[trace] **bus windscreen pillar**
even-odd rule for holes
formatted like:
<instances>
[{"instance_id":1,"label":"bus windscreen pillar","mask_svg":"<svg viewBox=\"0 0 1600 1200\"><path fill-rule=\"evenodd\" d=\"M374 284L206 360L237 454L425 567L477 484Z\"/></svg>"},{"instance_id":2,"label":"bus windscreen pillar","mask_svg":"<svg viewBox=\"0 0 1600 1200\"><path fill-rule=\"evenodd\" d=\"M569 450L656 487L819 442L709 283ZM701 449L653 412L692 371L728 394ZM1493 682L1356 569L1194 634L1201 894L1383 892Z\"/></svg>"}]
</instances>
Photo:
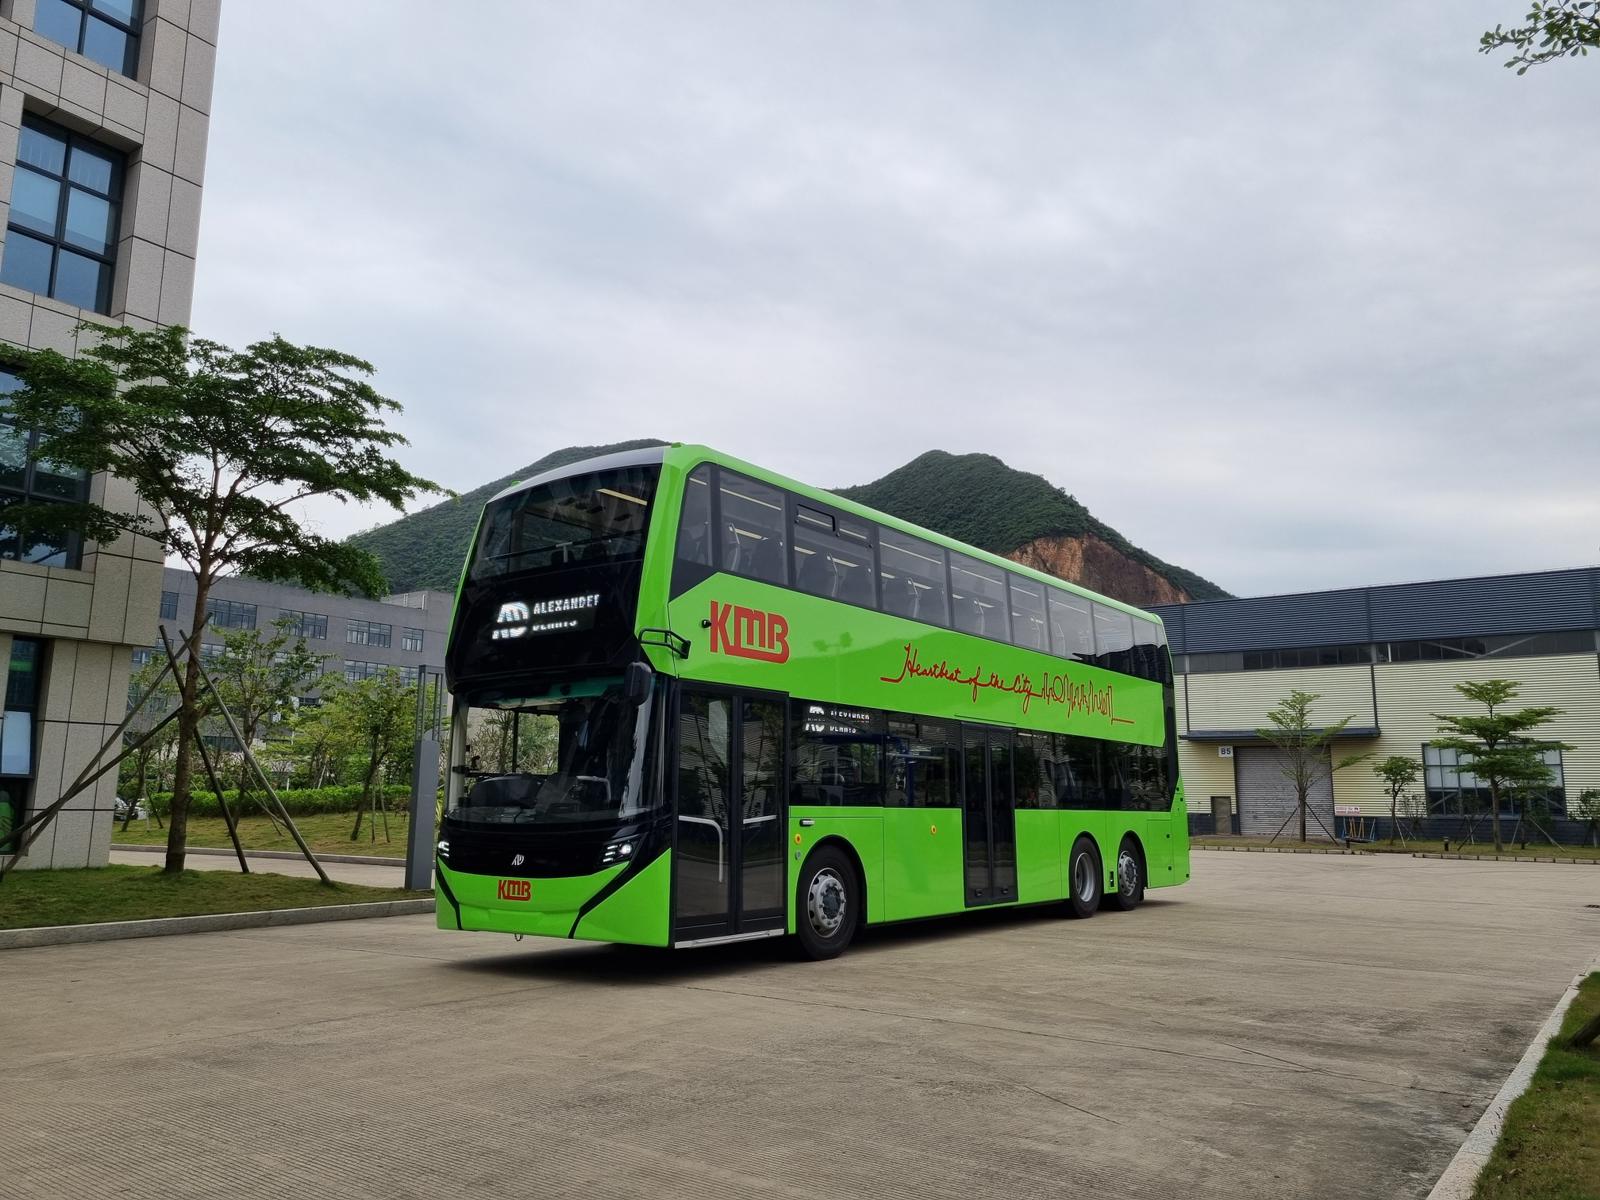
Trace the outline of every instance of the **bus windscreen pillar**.
<instances>
[{"instance_id":1,"label":"bus windscreen pillar","mask_svg":"<svg viewBox=\"0 0 1600 1200\"><path fill-rule=\"evenodd\" d=\"M435 824L439 775L439 743L434 738L422 737L417 740L414 753L413 778L405 877L405 887L410 890L430 890L432 886Z\"/></svg>"}]
</instances>

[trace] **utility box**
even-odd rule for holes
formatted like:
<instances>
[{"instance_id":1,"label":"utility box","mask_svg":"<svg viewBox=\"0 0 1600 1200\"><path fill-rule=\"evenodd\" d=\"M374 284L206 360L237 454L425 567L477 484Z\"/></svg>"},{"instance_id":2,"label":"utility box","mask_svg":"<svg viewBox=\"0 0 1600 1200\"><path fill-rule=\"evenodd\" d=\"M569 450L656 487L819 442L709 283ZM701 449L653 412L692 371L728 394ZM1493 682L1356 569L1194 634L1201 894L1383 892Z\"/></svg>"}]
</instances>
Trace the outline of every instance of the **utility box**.
<instances>
[{"instance_id":1,"label":"utility box","mask_svg":"<svg viewBox=\"0 0 1600 1200\"><path fill-rule=\"evenodd\" d=\"M1220 796L1212 795L1210 799L1215 834L1221 836L1229 835L1233 832L1232 813L1233 801L1231 796Z\"/></svg>"}]
</instances>

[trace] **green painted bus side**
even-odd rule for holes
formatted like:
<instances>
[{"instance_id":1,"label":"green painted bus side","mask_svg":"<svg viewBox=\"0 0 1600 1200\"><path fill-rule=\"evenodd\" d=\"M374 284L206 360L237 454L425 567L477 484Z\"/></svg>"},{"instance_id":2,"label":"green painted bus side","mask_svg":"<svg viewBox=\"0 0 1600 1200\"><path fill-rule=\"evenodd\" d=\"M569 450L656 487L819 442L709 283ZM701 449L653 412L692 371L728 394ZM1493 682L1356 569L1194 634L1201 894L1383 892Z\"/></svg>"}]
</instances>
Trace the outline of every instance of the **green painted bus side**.
<instances>
[{"instance_id":1,"label":"green painted bus side","mask_svg":"<svg viewBox=\"0 0 1600 1200\"><path fill-rule=\"evenodd\" d=\"M945 547L1160 625L1147 613L706 448L676 444L665 449L645 553L634 631L669 629L689 642L686 658L652 642L640 649L656 672L687 685L704 685L1014 730L1060 733L1145 746L1162 746L1170 733L1163 684L728 573L717 572L674 597L670 595L680 513L688 472L709 462L831 508ZM821 844L839 844L859 867L869 924L966 912L962 809L954 807L846 807L787 805L785 930L796 931L795 878L807 855ZM672 853L669 849L597 902L622 868L576 877L532 880L528 899L499 896L498 880L437 865L438 926L661 946L672 944ZM1173 801L1166 811L1015 807L1017 898L986 908L1059 902L1069 894L1064 865L1077 838L1088 835L1098 849L1104 884L1115 889L1117 851L1127 836L1135 839L1144 859L1146 885L1155 889L1184 883L1190 875L1187 817L1181 781L1173 777ZM784 661L729 651L742 611L784 623Z\"/></svg>"}]
</instances>

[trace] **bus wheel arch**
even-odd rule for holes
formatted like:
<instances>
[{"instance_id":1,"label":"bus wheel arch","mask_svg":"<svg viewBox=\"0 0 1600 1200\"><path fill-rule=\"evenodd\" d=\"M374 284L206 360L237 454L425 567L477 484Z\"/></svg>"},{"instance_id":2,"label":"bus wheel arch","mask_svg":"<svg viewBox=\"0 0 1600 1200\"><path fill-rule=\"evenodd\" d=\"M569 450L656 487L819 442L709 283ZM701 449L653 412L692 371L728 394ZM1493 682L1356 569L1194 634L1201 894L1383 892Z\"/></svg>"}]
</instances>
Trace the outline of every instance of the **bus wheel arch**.
<instances>
[{"instance_id":1,"label":"bus wheel arch","mask_svg":"<svg viewBox=\"0 0 1600 1200\"><path fill-rule=\"evenodd\" d=\"M1148 859L1142 841L1131 829L1123 835L1119 844L1116 862L1116 888L1105 892L1103 906L1114 911L1132 911L1143 899L1148 877L1147 865Z\"/></svg>"},{"instance_id":2,"label":"bus wheel arch","mask_svg":"<svg viewBox=\"0 0 1600 1200\"><path fill-rule=\"evenodd\" d=\"M835 957L847 947L865 921L866 909L865 875L859 856L846 839L828 836L815 844L806 856L796 877L794 897L795 911L795 947L802 958L817 960Z\"/></svg>"}]
</instances>

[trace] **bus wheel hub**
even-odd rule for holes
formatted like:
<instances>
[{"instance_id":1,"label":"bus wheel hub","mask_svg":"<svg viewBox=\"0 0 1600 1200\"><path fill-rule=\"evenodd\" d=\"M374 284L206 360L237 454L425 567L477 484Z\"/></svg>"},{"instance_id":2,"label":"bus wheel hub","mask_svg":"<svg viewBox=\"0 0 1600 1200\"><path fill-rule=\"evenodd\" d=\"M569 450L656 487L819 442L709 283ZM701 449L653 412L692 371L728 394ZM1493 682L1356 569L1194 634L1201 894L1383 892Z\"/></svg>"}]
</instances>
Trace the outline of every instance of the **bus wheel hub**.
<instances>
[{"instance_id":1,"label":"bus wheel hub","mask_svg":"<svg viewBox=\"0 0 1600 1200\"><path fill-rule=\"evenodd\" d=\"M824 869L814 876L809 887L807 899L808 918L814 930L824 936L832 936L843 924L846 907L846 896L843 882L832 869Z\"/></svg>"}]
</instances>

